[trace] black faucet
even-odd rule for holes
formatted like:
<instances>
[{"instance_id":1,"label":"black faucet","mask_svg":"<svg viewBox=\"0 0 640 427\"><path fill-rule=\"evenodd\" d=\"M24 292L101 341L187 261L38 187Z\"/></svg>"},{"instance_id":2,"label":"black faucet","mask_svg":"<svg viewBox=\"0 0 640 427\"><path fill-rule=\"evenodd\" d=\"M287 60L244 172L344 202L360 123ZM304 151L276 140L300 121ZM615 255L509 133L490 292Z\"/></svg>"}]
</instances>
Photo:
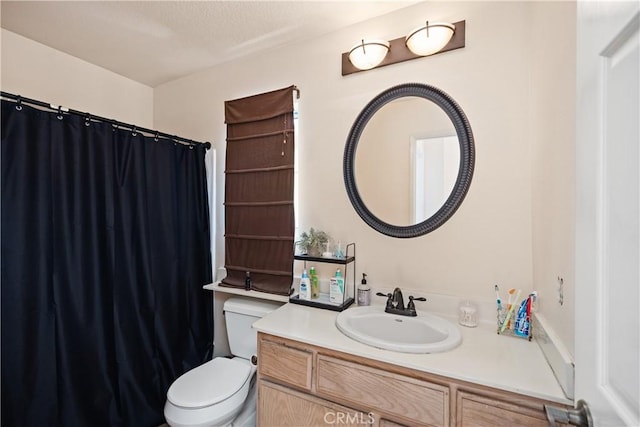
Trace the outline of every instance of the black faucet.
<instances>
[{"instance_id":1,"label":"black faucet","mask_svg":"<svg viewBox=\"0 0 640 427\"><path fill-rule=\"evenodd\" d=\"M375 295L387 297L387 300L385 308L385 312L400 315L413 317L417 316L417 313L414 301L426 301L425 297L414 298L413 296L409 296L409 302L405 309L402 292L399 288L395 288L393 294L390 293L386 294L379 292Z\"/></svg>"},{"instance_id":2,"label":"black faucet","mask_svg":"<svg viewBox=\"0 0 640 427\"><path fill-rule=\"evenodd\" d=\"M395 308L399 310L404 310L405 309L402 291L401 292L400 288L395 288L392 297L392 303L394 307Z\"/></svg>"}]
</instances>

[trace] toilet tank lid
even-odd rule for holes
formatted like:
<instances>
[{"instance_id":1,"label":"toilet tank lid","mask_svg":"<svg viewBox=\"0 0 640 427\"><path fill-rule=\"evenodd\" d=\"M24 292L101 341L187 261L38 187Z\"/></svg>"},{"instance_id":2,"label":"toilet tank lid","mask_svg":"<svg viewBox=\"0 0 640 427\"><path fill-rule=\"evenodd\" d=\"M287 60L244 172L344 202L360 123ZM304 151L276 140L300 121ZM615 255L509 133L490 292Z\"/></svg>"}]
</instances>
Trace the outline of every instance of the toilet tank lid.
<instances>
[{"instance_id":1,"label":"toilet tank lid","mask_svg":"<svg viewBox=\"0 0 640 427\"><path fill-rule=\"evenodd\" d=\"M247 315L260 318L265 316L281 306L281 303L256 299L233 297L226 300L224 304L224 311Z\"/></svg>"},{"instance_id":2,"label":"toilet tank lid","mask_svg":"<svg viewBox=\"0 0 640 427\"><path fill-rule=\"evenodd\" d=\"M180 407L194 409L213 405L228 398L241 389L251 374L251 368L248 363L222 357L218 357L189 371L178 378L170 387L167 393L168 400L173 404Z\"/></svg>"}]
</instances>

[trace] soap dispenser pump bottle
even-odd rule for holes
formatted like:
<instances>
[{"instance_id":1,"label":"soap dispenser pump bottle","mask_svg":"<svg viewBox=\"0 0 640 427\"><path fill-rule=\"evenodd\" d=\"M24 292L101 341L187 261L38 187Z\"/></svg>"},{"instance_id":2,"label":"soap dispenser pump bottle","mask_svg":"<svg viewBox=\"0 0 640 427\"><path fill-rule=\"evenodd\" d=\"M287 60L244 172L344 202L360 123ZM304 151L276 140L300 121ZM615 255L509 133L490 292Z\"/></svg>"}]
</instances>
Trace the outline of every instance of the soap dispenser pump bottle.
<instances>
[{"instance_id":1,"label":"soap dispenser pump bottle","mask_svg":"<svg viewBox=\"0 0 640 427\"><path fill-rule=\"evenodd\" d=\"M370 305L371 300L370 299L371 289L367 282L366 278L367 274L363 273L363 277L361 282L358 286L357 295L357 304L360 306L366 306Z\"/></svg>"},{"instance_id":2,"label":"soap dispenser pump bottle","mask_svg":"<svg viewBox=\"0 0 640 427\"><path fill-rule=\"evenodd\" d=\"M316 300L319 296L319 280L315 267L311 266L309 271L310 287L311 298Z\"/></svg>"}]
</instances>

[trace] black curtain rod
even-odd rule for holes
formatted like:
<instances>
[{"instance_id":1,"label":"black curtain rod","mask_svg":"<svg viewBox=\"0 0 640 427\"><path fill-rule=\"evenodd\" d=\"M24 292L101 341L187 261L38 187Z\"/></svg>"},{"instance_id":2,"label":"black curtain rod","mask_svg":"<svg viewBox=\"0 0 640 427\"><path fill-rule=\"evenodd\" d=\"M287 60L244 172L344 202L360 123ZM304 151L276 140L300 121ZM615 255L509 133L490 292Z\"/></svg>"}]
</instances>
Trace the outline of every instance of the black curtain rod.
<instances>
[{"instance_id":1,"label":"black curtain rod","mask_svg":"<svg viewBox=\"0 0 640 427\"><path fill-rule=\"evenodd\" d=\"M157 131L121 122L115 120L93 115L92 114L71 109L64 107L51 104L2 91L0 91L1 97L15 100L17 104L23 103L35 105L41 107L62 113L72 114L82 116L90 120L94 120L109 123L115 126L128 129L132 131L144 132L154 136L166 138L190 145L204 144L206 149L210 149L211 145L210 142L199 142Z\"/></svg>"}]
</instances>

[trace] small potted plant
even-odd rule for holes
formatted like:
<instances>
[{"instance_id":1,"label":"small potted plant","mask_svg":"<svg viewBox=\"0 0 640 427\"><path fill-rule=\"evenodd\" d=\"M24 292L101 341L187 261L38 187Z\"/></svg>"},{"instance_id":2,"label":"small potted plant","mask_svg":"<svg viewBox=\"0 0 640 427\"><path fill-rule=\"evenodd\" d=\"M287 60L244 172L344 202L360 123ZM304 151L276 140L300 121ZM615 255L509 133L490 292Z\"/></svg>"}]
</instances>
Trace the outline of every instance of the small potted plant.
<instances>
[{"instance_id":1,"label":"small potted plant","mask_svg":"<svg viewBox=\"0 0 640 427\"><path fill-rule=\"evenodd\" d=\"M304 232L300 235L300 239L297 243L303 253L311 256L320 257L330 239L330 237L325 231L315 230L312 226L308 232Z\"/></svg>"}]
</instances>

